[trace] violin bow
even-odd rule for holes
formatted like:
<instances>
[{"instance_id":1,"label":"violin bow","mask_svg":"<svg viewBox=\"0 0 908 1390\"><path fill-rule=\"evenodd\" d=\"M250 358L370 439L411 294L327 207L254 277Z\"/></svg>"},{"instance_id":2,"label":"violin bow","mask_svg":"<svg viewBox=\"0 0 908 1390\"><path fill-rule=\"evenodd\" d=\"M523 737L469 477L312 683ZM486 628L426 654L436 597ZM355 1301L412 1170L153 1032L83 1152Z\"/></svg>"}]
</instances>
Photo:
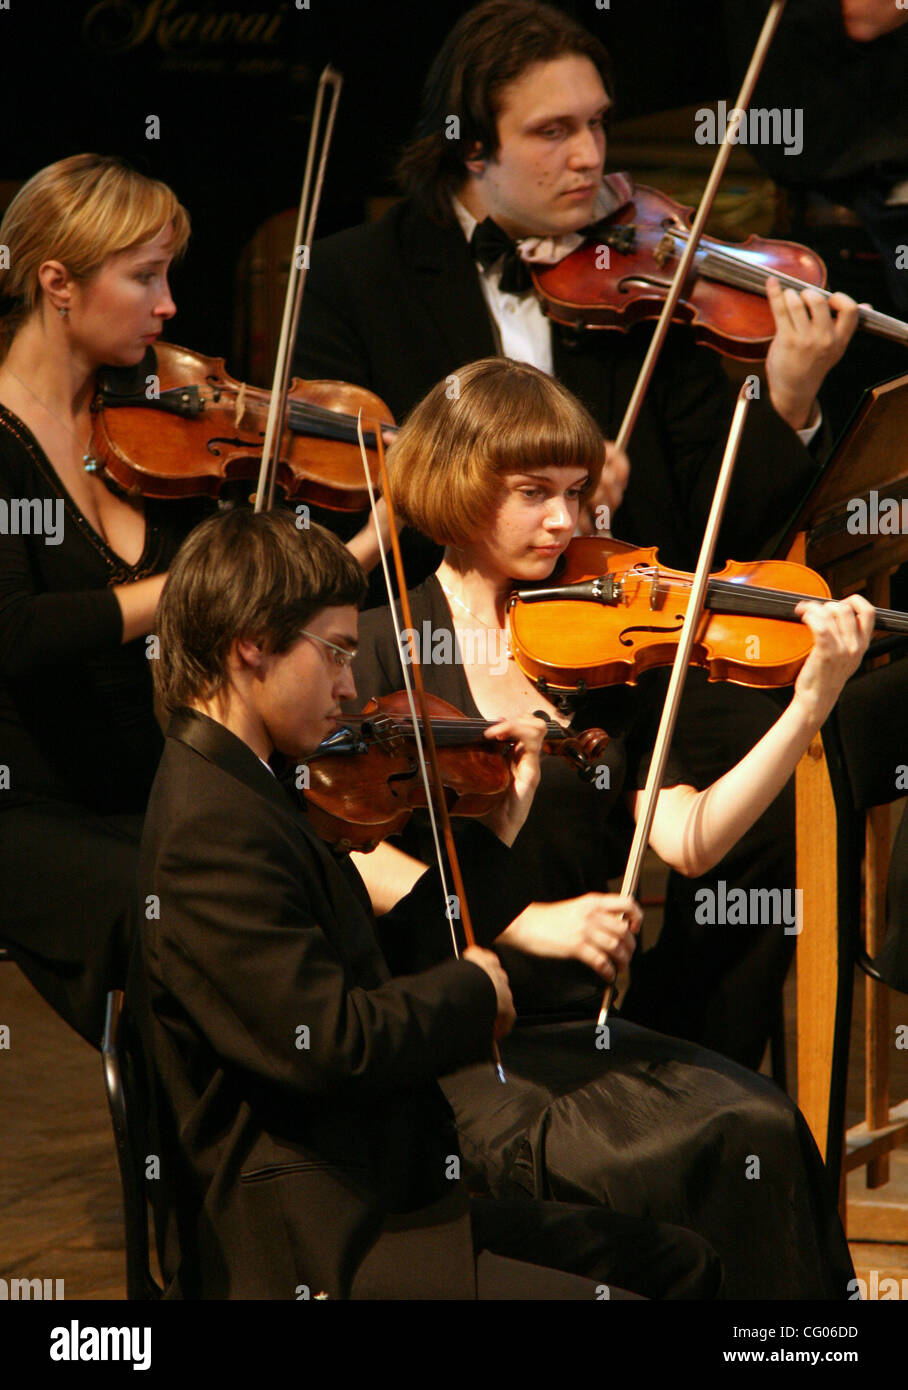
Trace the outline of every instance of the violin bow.
<instances>
[{"instance_id":1,"label":"violin bow","mask_svg":"<svg viewBox=\"0 0 908 1390\"><path fill-rule=\"evenodd\" d=\"M290 381L292 343L296 340L303 293L308 272L308 263L343 78L329 64L323 71L319 81L313 115L305 171L290 260L281 329L254 508L256 512L272 508ZM331 99L322 131L322 118L326 90L331 87ZM318 146L321 139L314 190L310 193Z\"/></svg>"},{"instance_id":2,"label":"violin bow","mask_svg":"<svg viewBox=\"0 0 908 1390\"><path fill-rule=\"evenodd\" d=\"M698 249L701 238L730 155L731 144L751 99L768 51L784 11L786 0L773 0L771 4L716 157L683 252L678 264L615 442L617 448L626 451L630 436L635 426L673 315Z\"/></svg>"},{"instance_id":3,"label":"violin bow","mask_svg":"<svg viewBox=\"0 0 908 1390\"><path fill-rule=\"evenodd\" d=\"M404 641L376 510L377 503L370 473L360 411L358 416L357 429L373 520L378 538L379 551L411 715L420 771L427 798L427 805L455 958L460 958L451 895L448 888L438 826L440 821L464 934L468 946L476 945L475 937L438 761L436 743L420 663L417 657L413 635L414 629L395 515L392 503L381 429L376 427L376 442L382 493L388 510L391 544L400 602L408 643L408 659L404 661ZM492 1040L492 1055L499 1080L504 1084L506 1079L497 1042ZM417 702L422 723L417 715Z\"/></svg>"},{"instance_id":4,"label":"violin bow","mask_svg":"<svg viewBox=\"0 0 908 1390\"><path fill-rule=\"evenodd\" d=\"M723 515L749 404L749 396L745 382L740 388L690 594L686 615L671 671L671 675L647 778L641 814L637 819L621 890L622 895L636 896L644 856L648 843L693 646L704 608L717 537ZM598 1020L599 1027L605 1023L618 988L617 976L606 988Z\"/></svg>"}]
</instances>

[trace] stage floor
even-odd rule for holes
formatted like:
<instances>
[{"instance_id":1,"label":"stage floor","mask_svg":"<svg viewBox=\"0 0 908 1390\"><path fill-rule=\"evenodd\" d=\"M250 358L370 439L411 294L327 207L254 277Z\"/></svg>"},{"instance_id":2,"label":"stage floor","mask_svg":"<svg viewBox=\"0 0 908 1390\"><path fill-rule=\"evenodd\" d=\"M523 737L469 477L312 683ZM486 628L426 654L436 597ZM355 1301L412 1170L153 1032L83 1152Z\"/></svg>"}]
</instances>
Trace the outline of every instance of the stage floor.
<instances>
[{"instance_id":1,"label":"stage floor","mask_svg":"<svg viewBox=\"0 0 908 1390\"><path fill-rule=\"evenodd\" d=\"M119 1181L111 1129L104 1095L100 1057L51 1011L13 964L0 963L0 1023L10 1026L10 1051L0 1052L0 1277L62 1279L67 1299L121 1299L125 1297L124 1249ZM877 1270L877 1286L886 1277L908 1278L908 1244L865 1242L851 1245L858 1275L870 1281ZM863 986L856 989L851 1075L849 1079L849 1123L859 1120ZM892 1155L895 1180L873 1197L908 1208L908 1149ZM894 1052L892 1095L900 1100L908 1095L908 1051ZM787 987L790 1077L796 1075L792 1021L794 1000L793 974ZM892 995L892 1027L908 1023L908 996ZM848 1189L857 1198L864 1189L862 1172L851 1175ZM892 1220L905 1226L904 1211Z\"/></svg>"}]
</instances>

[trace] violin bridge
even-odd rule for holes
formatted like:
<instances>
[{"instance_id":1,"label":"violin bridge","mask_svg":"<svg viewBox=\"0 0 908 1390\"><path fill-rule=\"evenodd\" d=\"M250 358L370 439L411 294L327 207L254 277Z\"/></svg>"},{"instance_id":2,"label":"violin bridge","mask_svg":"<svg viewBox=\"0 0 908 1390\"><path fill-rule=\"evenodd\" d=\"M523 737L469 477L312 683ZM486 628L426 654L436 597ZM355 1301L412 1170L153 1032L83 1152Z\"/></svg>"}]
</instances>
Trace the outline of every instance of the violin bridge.
<instances>
[{"instance_id":1,"label":"violin bridge","mask_svg":"<svg viewBox=\"0 0 908 1390\"><path fill-rule=\"evenodd\" d=\"M361 726L361 732L368 739L374 739L376 746L389 756L396 754L403 747L403 738L396 725L395 720L386 715L379 715L372 719L363 722Z\"/></svg>"},{"instance_id":2,"label":"violin bridge","mask_svg":"<svg viewBox=\"0 0 908 1390\"><path fill-rule=\"evenodd\" d=\"M671 233L666 232L661 239L654 252L653 257L656 263L660 268L664 268L668 261L676 255L674 239Z\"/></svg>"},{"instance_id":3,"label":"violin bridge","mask_svg":"<svg viewBox=\"0 0 908 1390\"><path fill-rule=\"evenodd\" d=\"M597 241L603 243L622 254L629 254L635 249L637 228L635 224L618 224L596 235Z\"/></svg>"}]
</instances>

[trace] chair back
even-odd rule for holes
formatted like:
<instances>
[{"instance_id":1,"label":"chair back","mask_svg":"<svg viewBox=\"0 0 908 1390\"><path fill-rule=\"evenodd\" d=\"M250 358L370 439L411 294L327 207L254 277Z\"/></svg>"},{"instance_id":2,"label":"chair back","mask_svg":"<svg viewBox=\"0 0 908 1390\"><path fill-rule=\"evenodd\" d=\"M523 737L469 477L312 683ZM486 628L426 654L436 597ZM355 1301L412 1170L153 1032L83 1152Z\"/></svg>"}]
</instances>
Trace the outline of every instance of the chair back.
<instances>
[{"instance_id":1,"label":"chair back","mask_svg":"<svg viewBox=\"0 0 908 1390\"><path fill-rule=\"evenodd\" d=\"M150 1271L148 1213L145 1184L146 1155L148 1151L146 1119L150 1112L150 1098L145 1094L144 1073L140 1057L136 1052L126 1016L124 990L109 991L102 1049L105 1085L114 1134L123 1195L126 1239L127 1297L130 1301L147 1301L161 1299L163 1291Z\"/></svg>"}]
</instances>

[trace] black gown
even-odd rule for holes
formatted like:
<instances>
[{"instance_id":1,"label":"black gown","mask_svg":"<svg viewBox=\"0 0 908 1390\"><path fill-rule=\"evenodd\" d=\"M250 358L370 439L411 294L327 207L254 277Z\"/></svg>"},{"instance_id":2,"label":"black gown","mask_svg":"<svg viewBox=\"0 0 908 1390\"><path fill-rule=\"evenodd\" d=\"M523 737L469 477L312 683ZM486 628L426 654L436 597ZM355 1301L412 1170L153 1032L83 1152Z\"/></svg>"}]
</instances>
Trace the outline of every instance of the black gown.
<instances>
[{"instance_id":1,"label":"black gown","mask_svg":"<svg viewBox=\"0 0 908 1390\"><path fill-rule=\"evenodd\" d=\"M533 1197L606 1204L618 1211L684 1225L708 1239L723 1260L727 1298L847 1298L852 1265L820 1156L801 1113L772 1082L700 1047L637 1027L612 1015L605 1036L594 1027L603 984L583 964L528 957L512 948L501 947L518 1009L518 1027L500 1044L508 1084L502 1086L487 1062L442 1079L454 1110L471 1188L500 1198ZM662 676L591 697L575 711L574 727L601 726L614 735L605 754L610 773L585 784L564 760L547 757L532 810L512 850L516 871L531 884L535 900L552 901L605 889L624 864L607 825L625 814L619 800L622 788L643 786L664 684ZM403 685L394 640L385 610L363 613L356 669L357 706ZM461 663L423 665L426 688L474 718L479 716ZM416 632L452 631L451 616L439 584L433 577L411 595ZM431 854L424 826L415 815L397 845L427 862ZM683 767L671 759L667 785L685 780Z\"/></svg>"},{"instance_id":2,"label":"black gown","mask_svg":"<svg viewBox=\"0 0 908 1390\"><path fill-rule=\"evenodd\" d=\"M131 926L138 844L143 813L164 741L154 715L150 669L144 638L123 644L121 611L112 587L166 571L182 539L210 505L196 502L147 503L145 548L136 565L127 565L96 533L70 497L36 439L19 418L0 405L0 885L0 941L48 1001L91 1043L100 1044L107 989L123 982Z\"/></svg>"}]
</instances>

